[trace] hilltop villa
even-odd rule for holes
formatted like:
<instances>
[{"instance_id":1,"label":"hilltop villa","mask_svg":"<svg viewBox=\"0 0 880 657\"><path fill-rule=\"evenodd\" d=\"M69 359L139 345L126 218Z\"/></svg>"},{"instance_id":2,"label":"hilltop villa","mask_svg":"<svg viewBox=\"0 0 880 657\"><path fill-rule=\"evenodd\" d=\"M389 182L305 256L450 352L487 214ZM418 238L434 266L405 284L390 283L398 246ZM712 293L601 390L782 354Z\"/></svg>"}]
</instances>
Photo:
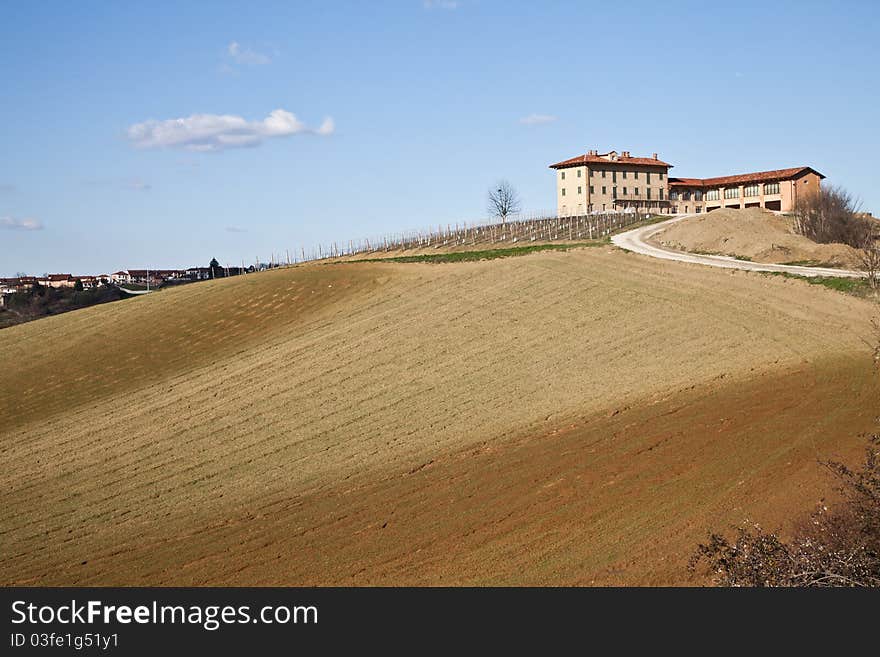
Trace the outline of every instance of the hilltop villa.
<instances>
[{"instance_id":1,"label":"hilltop villa","mask_svg":"<svg viewBox=\"0 0 880 657\"><path fill-rule=\"evenodd\" d=\"M659 159L657 152L650 157L632 157L629 151L601 153L591 149L585 154L550 165L557 173L557 210L560 216L582 215L588 213L633 208L663 213L699 213L721 208L744 208L757 207L786 212L794 207L799 196L817 190L824 175L807 166L703 179L668 177L672 165Z\"/></svg>"}]
</instances>

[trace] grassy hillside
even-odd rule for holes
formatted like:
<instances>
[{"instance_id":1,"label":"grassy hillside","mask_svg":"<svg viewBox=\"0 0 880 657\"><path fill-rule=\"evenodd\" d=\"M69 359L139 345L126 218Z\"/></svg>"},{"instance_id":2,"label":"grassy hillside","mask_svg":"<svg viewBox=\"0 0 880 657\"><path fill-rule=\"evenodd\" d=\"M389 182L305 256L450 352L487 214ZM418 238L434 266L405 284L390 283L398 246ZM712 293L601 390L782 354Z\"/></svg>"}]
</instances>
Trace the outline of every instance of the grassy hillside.
<instances>
[{"instance_id":1,"label":"grassy hillside","mask_svg":"<svg viewBox=\"0 0 880 657\"><path fill-rule=\"evenodd\" d=\"M654 261L601 246L482 262L317 264L195 285L13 327L1 332L0 427L0 580L5 584L238 584L683 582L688 551L708 530L749 517L772 521L813 505L823 488L815 457L860 450L855 433L870 427L877 388L869 368L870 304L798 281Z\"/></svg>"}]
</instances>

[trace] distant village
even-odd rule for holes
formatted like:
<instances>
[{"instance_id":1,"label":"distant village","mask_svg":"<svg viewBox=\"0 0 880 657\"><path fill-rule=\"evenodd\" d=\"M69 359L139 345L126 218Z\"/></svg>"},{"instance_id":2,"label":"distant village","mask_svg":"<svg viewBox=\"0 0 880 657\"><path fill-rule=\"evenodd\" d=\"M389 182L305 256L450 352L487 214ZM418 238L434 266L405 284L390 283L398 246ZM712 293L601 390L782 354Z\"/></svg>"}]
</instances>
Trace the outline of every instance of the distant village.
<instances>
[{"instance_id":1,"label":"distant village","mask_svg":"<svg viewBox=\"0 0 880 657\"><path fill-rule=\"evenodd\" d=\"M244 274L259 270L255 265L246 268L240 267L225 267L217 265L213 267L195 267L187 269L164 270L160 269L132 269L122 270L109 274L87 275L57 274L48 274L44 276L22 276L11 278L0 278L0 297L19 292L26 292L38 287L61 289L65 288L87 290L104 285L114 285L118 286L133 285L155 287L172 284L178 284ZM273 266L260 264L259 269L269 268Z\"/></svg>"}]
</instances>

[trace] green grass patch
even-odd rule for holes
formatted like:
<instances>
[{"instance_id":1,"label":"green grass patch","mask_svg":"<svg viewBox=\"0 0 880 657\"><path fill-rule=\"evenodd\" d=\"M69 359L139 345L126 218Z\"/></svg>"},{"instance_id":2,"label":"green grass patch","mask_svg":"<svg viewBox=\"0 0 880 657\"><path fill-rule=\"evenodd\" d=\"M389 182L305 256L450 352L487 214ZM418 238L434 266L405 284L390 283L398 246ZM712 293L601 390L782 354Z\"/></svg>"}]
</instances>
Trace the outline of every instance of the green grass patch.
<instances>
[{"instance_id":1,"label":"green grass patch","mask_svg":"<svg viewBox=\"0 0 880 657\"><path fill-rule=\"evenodd\" d=\"M759 272L765 275L776 276L803 280L812 285L818 285L826 287L833 290L862 297L867 297L871 295L872 290L868 281L863 278L835 277L811 277L798 275L785 272Z\"/></svg>"},{"instance_id":2,"label":"green grass patch","mask_svg":"<svg viewBox=\"0 0 880 657\"><path fill-rule=\"evenodd\" d=\"M814 260L802 260L798 261L794 261L782 263L782 264L794 266L806 266L810 267L833 268L840 268L840 265L833 263Z\"/></svg>"},{"instance_id":3,"label":"green grass patch","mask_svg":"<svg viewBox=\"0 0 880 657\"><path fill-rule=\"evenodd\" d=\"M420 263L449 263L475 261L521 256L537 252L550 250L555 251L566 251L576 248L602 246L608 244L608 240L598 240L585 242L552 244L541 244L492 249L440 253L355 260L350 262L362 262L366 261L375 262Z\"/></svg>"},{"instance_id":4,"label":"green grass patch","mask_svg":"<svg viewBox=\"0 0 880 657\"><path fill-rule=\"evenodd\" d=\"M685 252L694 254L712 256L719 256L728 257L744 261L751 262L753 261L751 257L736 254L719 252L699 250L693 250L689 251L685 251Z\"/></svg>"}]
</instances>

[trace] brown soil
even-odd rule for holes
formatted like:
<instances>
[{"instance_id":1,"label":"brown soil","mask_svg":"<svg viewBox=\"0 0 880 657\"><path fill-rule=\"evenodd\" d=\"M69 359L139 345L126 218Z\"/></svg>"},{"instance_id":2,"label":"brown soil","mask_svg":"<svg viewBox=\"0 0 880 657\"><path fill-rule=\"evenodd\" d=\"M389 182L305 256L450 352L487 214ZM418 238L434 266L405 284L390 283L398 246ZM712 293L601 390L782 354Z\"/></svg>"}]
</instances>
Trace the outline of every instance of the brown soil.
<instances>
[{"instance_id":1,"label":"brown soil","mask_svg":"<svg viewBox=\"0 0 880 657\"><path fill-rule=\"evenodd\" d=\"M456 265L343 264L317 265L200 284L13 327L0 333L4 367L0 373L0 582L25 584L676 583L691 581L683 563L707 530L750 518L777 524L811 508L827 485L815 458L833 454L851 458L862 447L855 434L870 428L877 387L869 371L870 303L797 281L648 260L608 247Z\"/></svg>"},{"instance_id":2,"label":"brown soil","mask_svg":"<svg viewBox=\"0 0 880 657\"><path fill-rule=\"evenodd\" d=\"M818 244L793 232L791 219L756 207L742 210L721 209L686 219L655 235L651 241L670 248L691 252L742 257L761 263L788 264L793 263L860 270L861 266L858 250L843 244Z\"/></svg>"}]
</instances>

